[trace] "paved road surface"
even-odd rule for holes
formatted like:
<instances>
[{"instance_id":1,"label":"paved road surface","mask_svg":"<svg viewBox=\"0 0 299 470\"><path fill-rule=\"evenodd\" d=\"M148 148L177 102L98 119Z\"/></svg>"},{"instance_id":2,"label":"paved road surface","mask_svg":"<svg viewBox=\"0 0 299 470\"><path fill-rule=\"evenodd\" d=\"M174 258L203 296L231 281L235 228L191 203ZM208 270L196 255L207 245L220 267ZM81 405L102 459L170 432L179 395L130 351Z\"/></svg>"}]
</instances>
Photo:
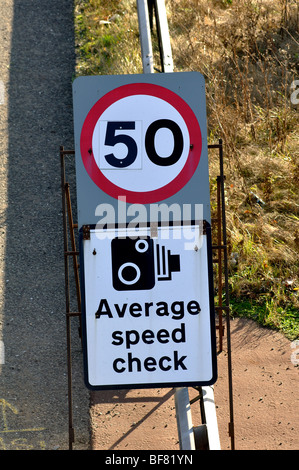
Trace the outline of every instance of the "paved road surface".
<instances>
[{"instance_id":1,"label":"paved road surface","mask_svg":"<svg viewBox=\"0 0 299 470\"><path fill-rule=\"evenodd\" d=\"M73 149L72 104L71 85L75 62L73 30L72 0L1 0L0 9L0 341L0 450L27 449L68 449L68 417L63 250L60 179L59 145ZM74 320L73 345L75 449L87 449L89 445L89 394L82 381L82 354L76 324Z\"/></svg>"}]
</instances>

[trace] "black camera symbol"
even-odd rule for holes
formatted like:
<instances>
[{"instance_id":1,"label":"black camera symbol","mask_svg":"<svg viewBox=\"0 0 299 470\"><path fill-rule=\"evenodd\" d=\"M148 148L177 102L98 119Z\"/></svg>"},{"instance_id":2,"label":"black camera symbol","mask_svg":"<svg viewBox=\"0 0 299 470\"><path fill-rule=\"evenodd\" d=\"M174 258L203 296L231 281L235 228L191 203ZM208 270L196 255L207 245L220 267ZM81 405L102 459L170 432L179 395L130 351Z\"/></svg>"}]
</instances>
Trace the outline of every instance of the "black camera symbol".
<instances>
[{"instance_id":1,"label":"black camera symbol","mask_svg":"<svg viewBox=\"0 0 299 470\"><path fill-rule=\"evenodd\" d=\"M154 240L148 237L133 239L127 237L125 238L117 238L113 239L111 244L112 258L112 267L113 287L117 290L121 291L132 290L148 290L153 288L156 280L171 280L172 272L180 271L180 255L171 255L170 250L166 250L165 246L157 244L154 251Z\"/></svg>"}]
</instances>

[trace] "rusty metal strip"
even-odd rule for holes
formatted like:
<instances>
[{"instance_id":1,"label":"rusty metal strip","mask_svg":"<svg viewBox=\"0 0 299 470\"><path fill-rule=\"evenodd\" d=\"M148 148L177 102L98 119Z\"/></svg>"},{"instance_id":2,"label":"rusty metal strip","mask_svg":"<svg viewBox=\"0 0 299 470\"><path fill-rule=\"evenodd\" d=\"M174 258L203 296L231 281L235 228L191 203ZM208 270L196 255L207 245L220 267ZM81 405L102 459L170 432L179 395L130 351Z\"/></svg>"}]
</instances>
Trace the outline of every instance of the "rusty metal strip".
<instances>
[{"instance_id":1,"label":"rusty metal strip","mask_svg":"<svg viewBox=\"0 0 299 470\"><path fill-rule=\"evenodd\" d=\"M223 144L220 138L218 144L207 145L209 149L219 149L219 164L220 174L217 178L217 217L213 220L217 226L217 245L213 245L212 250L217 250L217 258L212 261L218 264L218 305L214 308L218 313L219 323L216 328L219 330L219 352L223 351L223 341L224 329L222 313L226 311L226 325L227 347L228 369L229 406L230 420L228 427L231 440L231 449L235 450L235 441L234 422L233 399L232 374L231 344L230 325L230 314L228 276L227 246L226 231L225 197L224 192L224 182L225 180L223 162ZM225 302L224 306L222 301L223 291L223 267L224 269L224 282Z\"/></svg>"},{"instance_id":2,"label":"rusty metal strip","mask_svg":"<svg viewBox=\"0 0 299 470\"><path fill-rule=\"evenodd\" d=\"M79 279L79 269L77 258L79 253L76 249L74 229L78 225L73 223L69 186L66 181L65 160L65 155L74 155L74 150L65 150L63 146L60 146L61 178L62 207L63 219L64 253L65 277L65 297L66 319L67 360L68 382L68 420L69 450L73 450L73 444L75 440L75 435L73 421L73 404L72 381L72 369L71 346L71 317L79 317L80 323L79 333L81 337L81 301ZM70 255L73 259L73 266L74 270L77 294L78 312L70 312L70 284L69 261ZM69 250L68 243L68 224L69 226L69 233L71 241L71 250Z\"/></svg>"},{"instance_id":3,"label":"rusty metal strip","mask_svg":"<svg viewBox=\"0 0 299 470\"><path fill-rule=\"evenodd\" d=\"M229 295L228 272L228 258L227 249L226 226L225 199L225 192L224 183L225 179L224 175L223 154L223 150L222 141L220 138L219 142L220 148L219 147L220 172L221 194L221 208L222 224L223 244L224 248L223 250L224 266L225 276L224 280L225 294L225 305L227 310L226 319L227 352L228 364L228 375L229 397L230 418L229 427L229 435L231 439L231 447L233 451L235 447L234 416L233 403L232 369L231 344L230 321L229 307L230 307Z\"/></svg>"}]
</instances>

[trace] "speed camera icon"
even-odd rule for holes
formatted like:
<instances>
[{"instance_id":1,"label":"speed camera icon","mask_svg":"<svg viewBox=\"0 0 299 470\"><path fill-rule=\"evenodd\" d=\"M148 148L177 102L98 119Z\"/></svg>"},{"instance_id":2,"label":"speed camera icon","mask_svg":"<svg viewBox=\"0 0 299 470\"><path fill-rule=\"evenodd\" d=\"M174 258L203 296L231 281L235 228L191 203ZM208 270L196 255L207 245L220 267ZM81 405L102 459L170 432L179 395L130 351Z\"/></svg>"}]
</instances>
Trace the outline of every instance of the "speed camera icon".
<instances>
[{"instance_id":1,"label":"speed camera icon","mask_svg":"<svg viewBox=\"0 0 299 470\"><path fill-rule=\"evenodd\" d=\"M112 240L111 245L112 266L113 288L119 291L138 290L147 290L152 289L155 285L156 281L168 280L172 280L172 273L180 271L180 256L176 254L171 254L170 250L167 250L165 246L154 242L154 240L148 237L133 239L128 237L124 238L116 238Z\"/></svg>"}]
</instances>

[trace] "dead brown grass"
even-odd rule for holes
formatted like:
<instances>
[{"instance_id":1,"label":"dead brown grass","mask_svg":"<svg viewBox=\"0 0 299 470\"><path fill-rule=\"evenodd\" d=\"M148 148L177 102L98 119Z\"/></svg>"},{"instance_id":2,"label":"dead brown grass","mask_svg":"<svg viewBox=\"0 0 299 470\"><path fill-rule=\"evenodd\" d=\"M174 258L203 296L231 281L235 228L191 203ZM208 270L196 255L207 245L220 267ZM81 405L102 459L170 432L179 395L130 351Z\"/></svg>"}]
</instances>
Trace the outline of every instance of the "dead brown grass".
<instances>
[{"instance_id":1,"label":"dead brown grass","mask_svg":"<svg viewBox=\"0 0 299 470\"><path fill-rule=\"evenodd\" d=\"M208 108L208 131L210 144L220 137L224 140L226 157L226 197L229 249L239 261L231 265L230 280L232 295L241 299L249 297L260 303L267 303L272 324L278 324L288 311L293 311L298 323L298 290L299 186L298 172L299 160L298 139L299 133L298 106L293 105L290 99L291 83L299 74L298 66L299 38L299 6L297 1L246 0L230 1L168 0L170 31L176 70L198 70L205 76ZM218 162L211 153L210 159L211 189L218 173Z\"/></svg>"}]
</instances>

